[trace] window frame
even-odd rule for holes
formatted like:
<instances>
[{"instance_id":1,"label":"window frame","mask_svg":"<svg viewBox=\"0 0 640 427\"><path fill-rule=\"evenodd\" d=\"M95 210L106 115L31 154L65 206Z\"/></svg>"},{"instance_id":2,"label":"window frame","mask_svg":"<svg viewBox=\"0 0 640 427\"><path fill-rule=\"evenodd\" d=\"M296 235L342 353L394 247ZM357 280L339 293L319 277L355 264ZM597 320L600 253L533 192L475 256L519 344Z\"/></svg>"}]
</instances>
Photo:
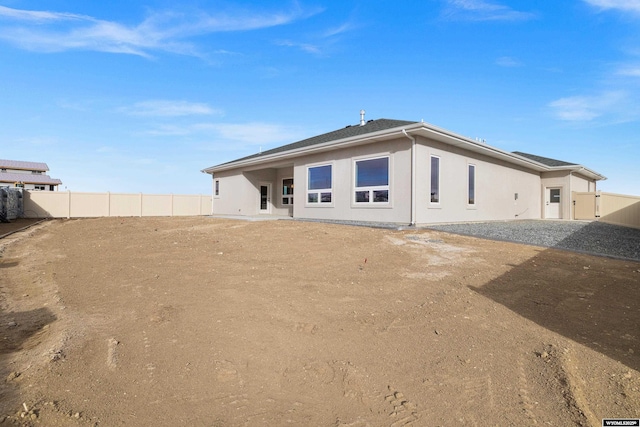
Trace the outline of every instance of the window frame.
<instances>
[{"instance_id":1,"label":"window frame","mask_svg":"<svg viewBox=\"0 0 640 427\"><path fill-rule=\"evenodd\" d=\"M441 200L441 156L431 154L429 158L429 204L433 206L440 206ZM437 199L435 202L433 199L433 159L437 160L437 164L438 168L437 173Z\"/></svg>"},{"instance_id":2,"label":"window frame","mask_svg":"<svg viewBox=\"0 0 640 427\"><path fill-rule=\"evenodd\" d=\"M393 177L392 157L390 153L386 153L382 154L369 156L363 156L352 159L352 189L351 194L353 207L380 208L387 208L392 207L392 175ZM358 180L358 163L380 159L387 159L387 184L385 185L357 186ZM375 202L375 193L380 191L387 191L387 200L383 202ZM368 201L357 201L357 192L367 192Z\"/></svg>"},{"instance_id":3,"label":"window frame","mask_svg":"<svg viewBox=\"0 0 640 427\"><path fill-rule=\"evenodd\" d=\"M321 163L310 164L306 166L305 205L307 207L334 207L334 199L333 195L334 189L334 174L335 166L334 162L323 162ZM330 176L331 186L328 188L320 188L310 189L310 170L325 167L330 167ZM322 198L328 194L331 201L323 201ZM315 195L316 201L309 201L310 195Z\"/></svg>"},{"instance_id":4,"label":"window frame","mask_svg":"<svg viewBox=\"0 0 640 427\"><path fill-rule=\"evenodd\" d=\"M280 203L282 207L288 207L293 206L294 202L294 181L293 177L283 177L281 181ZM291 193L285 195L285 186L284 182L289 180L292 182L290 187ZM284 202L285 198L287 201L287 203Z\"/></svg>"},{"instance_id":5,"label":"window frame","mask_svg":"<svg viewBox=\"0 0 640 427\"><path fill-rule=\"evenodd\" d=\"M467 179L466 185L467 189L466 194L467 204L468 208L475 208L477 205L477 169L476 164L472 163L467 163L467 171L466 175ZM470 172L473 170L473 173Z\"/></svg>"}]
</instances>

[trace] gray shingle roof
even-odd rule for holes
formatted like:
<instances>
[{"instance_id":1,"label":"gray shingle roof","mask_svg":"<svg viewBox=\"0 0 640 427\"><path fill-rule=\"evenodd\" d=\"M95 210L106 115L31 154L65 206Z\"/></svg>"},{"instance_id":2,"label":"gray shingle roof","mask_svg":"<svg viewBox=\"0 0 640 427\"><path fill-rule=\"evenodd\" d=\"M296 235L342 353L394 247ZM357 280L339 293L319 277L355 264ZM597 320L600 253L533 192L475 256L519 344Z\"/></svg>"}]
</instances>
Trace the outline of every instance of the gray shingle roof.
<instances>
[{"instance_id":1,"label":"gray shingle roof","mask_svg":"<svg viewBox=\"0 0 640 427\"><path fill-rule=\"evenodd\" d=\"M399 120L385 119L379 119L375 120L370 120L361 127L359 124L347 126L344 128L278 147L265 151L228 162L222 164L227 164L259 157L261 156L283 152L296 149L348 138L384 130L402 126L406 126L417 122Z\"/></svg>"},{"instance_id":2,"label":"gray shingle roof","mask_svg":"<svg viewBox=\"0 0 640 427\"><path fill-rule=\"evenodd\" d=\"M549 158L535 155L517 151L515 151L512 153L521 156L527 158L551 167L562 166L573 166L578 164Z\"/></svg>"},{"instance_id":3,"label":"gray shingle roof","mask_svg":"<svg viewBox=\"0 0 640 427\"><path fill-rule=\"evenodd\" d=\"M58 179L51 178L50 176L43 174L14 173L5 172L0 172L0 182L8 183L23 182L29 184L36 184L59 185L63 183Z\"/></svg>"},{"instance_id":4,"label":"gray shingle roof","mask_svg":"<svg viewBox=\"0 0 640 427\"><path fill-rule=\"evenodd\" d=\"M12 160L0 159L0 168L12 169L27 170L44 171L48 171L49 169L46 163L37 162L19 161Z\"/></svg>"}]
</instances>

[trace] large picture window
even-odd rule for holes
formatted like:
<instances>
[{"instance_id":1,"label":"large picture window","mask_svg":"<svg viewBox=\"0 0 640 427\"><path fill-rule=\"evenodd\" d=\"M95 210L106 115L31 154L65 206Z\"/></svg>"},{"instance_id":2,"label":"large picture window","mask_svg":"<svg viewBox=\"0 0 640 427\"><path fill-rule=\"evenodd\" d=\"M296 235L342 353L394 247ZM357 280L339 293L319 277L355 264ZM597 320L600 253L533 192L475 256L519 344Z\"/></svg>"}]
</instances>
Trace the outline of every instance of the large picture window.
<instances>
[{"instance_id":1,"label":"large picture window","mask_svg":"<svg viewBox=\"0 0 640 427\"><path fill-rule=\"evenodd\" d=\"M321 204L327 203L327 204L332 202L332 165L322 165L324 166L308 167L308 174L307 197L307 203L312 204L320 203Z\"/></svg>"},{"instance_id":2,"label":"large picture window","mask_svg":"<svg viewBox=\"0 0 640 427\"><path fill-rule=\"evenodd\" d=\"M389 203L389 157L383 157L374 159L358 160L355 161L355 200L356 204L375 203Z\"/></svg>"},{"instance_id":3,"label":"large picture window","mask_svg":"<svg viewBox=\"0 0 640 427\"><path fill-rule=\"evenodd\" d=\"M468 205L475 205L476 201L476 194L475 190L476 186L475 179L475 169L476 169L475 165L469 164L468 167Z\"/></svg>"},{"instance_id":4,"label":"large picture window","mask_svg":"<svg viewBox=\"0 0 640 427\"><path fill-rule=\"evenodd\" d=\"M430 181L430 203L440 203L440 158L436 156L431 156Z\"/></svg>"}]
</instances>

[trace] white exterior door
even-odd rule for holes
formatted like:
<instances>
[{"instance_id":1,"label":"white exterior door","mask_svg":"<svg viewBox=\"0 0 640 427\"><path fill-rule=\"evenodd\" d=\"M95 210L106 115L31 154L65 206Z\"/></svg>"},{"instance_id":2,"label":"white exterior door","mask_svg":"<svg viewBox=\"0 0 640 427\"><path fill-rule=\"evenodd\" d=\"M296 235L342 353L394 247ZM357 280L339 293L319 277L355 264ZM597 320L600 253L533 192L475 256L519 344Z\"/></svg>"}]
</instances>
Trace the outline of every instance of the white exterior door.
<instances>
[{"instance_id":1,"label":"white exterior door","mask_svg":"<svg viewBox=\"0 0 640 427\"><path fill-rule=\"evenodd\" d=\"M562 193L561 188L546 188L545 195L545 218L550 219L562 219Z\"/></svg>"},{"instance_id":2,"label":"white exterior door","mask_svg":"<svg viewBox=\"0 0 640 427\"><path fill-rule=\"evenodd\" d=\"M271 183L261 183L260 186L259 210L260 214L271 214Z\"/></svg>"}]
</instances>

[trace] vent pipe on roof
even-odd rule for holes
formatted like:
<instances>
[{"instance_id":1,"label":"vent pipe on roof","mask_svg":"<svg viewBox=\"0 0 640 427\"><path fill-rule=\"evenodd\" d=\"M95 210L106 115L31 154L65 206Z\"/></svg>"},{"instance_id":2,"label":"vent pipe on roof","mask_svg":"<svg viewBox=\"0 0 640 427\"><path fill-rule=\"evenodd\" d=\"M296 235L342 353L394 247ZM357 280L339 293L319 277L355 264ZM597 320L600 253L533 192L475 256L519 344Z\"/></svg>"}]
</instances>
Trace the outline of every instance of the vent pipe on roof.
<instances>
[{"instance_id":1,"label":"vent pipe on roof","mask_svg":"<svg viewBox=\"0 0 640 427\"><path fill-rule=\"evenodd\" d=\"M361 109L363 110L360 110L360 126L364 126L366 124L365 119L365 110Z\"/></svg>"}]
</instances>

